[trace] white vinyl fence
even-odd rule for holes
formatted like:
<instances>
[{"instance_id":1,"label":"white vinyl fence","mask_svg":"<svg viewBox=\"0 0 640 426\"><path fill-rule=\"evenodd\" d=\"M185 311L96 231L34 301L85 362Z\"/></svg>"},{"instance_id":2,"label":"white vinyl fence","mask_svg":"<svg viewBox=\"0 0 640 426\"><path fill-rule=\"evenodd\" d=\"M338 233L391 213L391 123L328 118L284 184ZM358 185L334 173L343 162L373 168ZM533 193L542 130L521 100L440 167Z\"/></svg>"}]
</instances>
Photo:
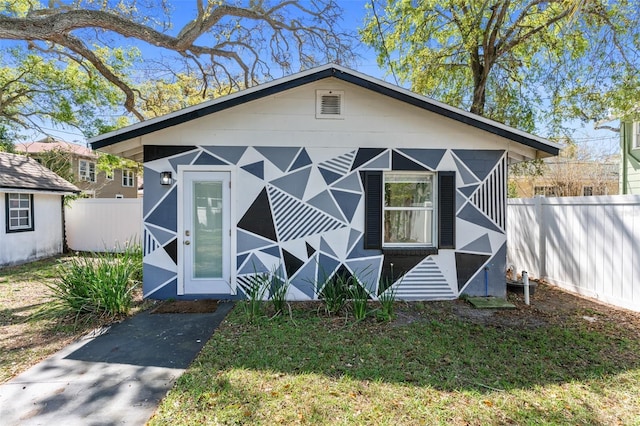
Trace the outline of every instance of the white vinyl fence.
<instances>
[{"instance_id":1,"label":"white vinyl fence","mask_svg":"<svg viewBox=\"0 0 640 426\"><path fill-rule=\"evenodd\" d=\"M78 199L73 201L65 209L65 226L67 242L70 249L76 251L90 251L94 252L119 251L126 244L131 241L142 243L142 199L132 199L98 198L96 199Z\"/></svg>"},{"instance_id":2,"label":"white vinyl fence","mask_svg":"<svg viewBox=\"0 0 640 426\"><path fill-rule=\"evenodd\" d=\"M625 308L640 311L640 196L634 195L615 196L567 197L520 199L508 199L507 222L508 248L507 265L513 265L518 273L525 269L531 277L540 278L566 289Z\"/></svg>"}]
</instances>

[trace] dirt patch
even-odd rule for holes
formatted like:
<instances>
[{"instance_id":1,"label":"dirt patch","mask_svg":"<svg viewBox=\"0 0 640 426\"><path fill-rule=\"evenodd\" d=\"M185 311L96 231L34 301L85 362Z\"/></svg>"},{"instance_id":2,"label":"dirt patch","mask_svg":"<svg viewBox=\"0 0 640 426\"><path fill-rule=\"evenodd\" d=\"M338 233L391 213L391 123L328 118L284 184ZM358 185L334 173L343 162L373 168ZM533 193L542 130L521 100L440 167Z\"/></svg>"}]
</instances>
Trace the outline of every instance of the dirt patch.
<instances>
[{"instance_id":1,"label":"dirt patch","mask_svg":"<svg viewBox=\"0 0 640 426\"><path fill-rule=\"evenodd\" d=\"M150 312L153 314L180 313L213 313L217 308L217 301L213 300L203 299L204 300L180 301L168 301L164 302Z\"/></svg>"}]
</instances>

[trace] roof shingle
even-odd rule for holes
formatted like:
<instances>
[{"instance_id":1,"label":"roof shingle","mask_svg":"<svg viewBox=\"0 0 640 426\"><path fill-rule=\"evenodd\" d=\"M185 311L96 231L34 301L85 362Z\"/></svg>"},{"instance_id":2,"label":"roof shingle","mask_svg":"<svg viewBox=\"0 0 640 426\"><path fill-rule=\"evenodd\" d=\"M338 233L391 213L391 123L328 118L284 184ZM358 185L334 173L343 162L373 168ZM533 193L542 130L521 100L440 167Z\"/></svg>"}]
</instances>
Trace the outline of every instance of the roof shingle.
<instances>
[{"instance_id":1,"label":"roof shingle","mask_svg":"<svg viewBox=\"0 0 640 426\"><path fill-rule=\"evenodd\" d=\"M55 173L31 158L20 155L0 152L0 191L3 189L13 189L79 193L81 191L77 187L59 176Z\"/></svg>"}]
</instances>

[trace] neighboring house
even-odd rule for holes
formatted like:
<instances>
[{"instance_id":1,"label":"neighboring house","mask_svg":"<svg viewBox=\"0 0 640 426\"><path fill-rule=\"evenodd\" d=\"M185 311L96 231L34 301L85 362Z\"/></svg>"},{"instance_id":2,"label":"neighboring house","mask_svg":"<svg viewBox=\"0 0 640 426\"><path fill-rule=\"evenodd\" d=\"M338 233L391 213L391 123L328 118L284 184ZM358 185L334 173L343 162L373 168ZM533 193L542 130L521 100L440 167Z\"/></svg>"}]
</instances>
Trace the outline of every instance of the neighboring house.
<instances>
[{"instance_id":1,"label":"neighboring house","mask_svg":"<svg viewBox=\"0 0 640 426\"><path fill-rule=\"evenodd\" d=\"M621 122L620 129L621 140L620 144L621 148L620 176L619 183L619 194L640 194L640 122Z\"/></svg>"},{"instance_id":2,"label":"neighboring house","mask_svg":"<svg viewBox=\"0 0 640 426\"><path fill-rule=\"evenodd\" d=\"M138 198L137 176L134 170L115 169L112 173L106 173L97 169L97 155L90 149L80 145L58 140L49 137L39 141L16 144L16 152L27 154L39 161L44 151L59 150L70 154L73 183L79 187L84 195L97 198Z\"/></svg>"},{"instance_id":3,"label":"neighboring house","mask_svg":"<svg viewBox=\"0 0 640 426\"><path fill-rule=\"evenodd\" d=\"M0 266L19 264L59 254L63 251L63 196L81 192L78 188L32 159L25 156L0 152L0 223Z\"/></svg>"},{"instance_id":4,"label":"neighboring house","mask_svg":"<svg viewBox=\"0 0 640 426\"><path fill-rule=\"evenodd\" d=\"M324 284L339 275L347 278L354 275L373 300L387 290L403 300L453 299L463 294L505 296L506 233L505 217L508 162L558 155L559 145L336 65L326 65L92 138L92 148L144 162L144 296L151 298L245 298L257 275L273 273L290 284L287 296L290 300L321 299Z\"/></svg>"},{"instance_id":5,"label":"neighboring house","mask_svg":"<svg viewBox=\"0 0 640 426\"><path fill-rule=\"evenodd\" d=\"M550 197L567 196L580 196L613 195L618 194L619 164L612 162L582 161L569 159L553 158L544 161L544 173L539 176L510 176L510 184L516 192L513 196L524 198L528 198L539 195Z\"/></svg>"}]
</instances>

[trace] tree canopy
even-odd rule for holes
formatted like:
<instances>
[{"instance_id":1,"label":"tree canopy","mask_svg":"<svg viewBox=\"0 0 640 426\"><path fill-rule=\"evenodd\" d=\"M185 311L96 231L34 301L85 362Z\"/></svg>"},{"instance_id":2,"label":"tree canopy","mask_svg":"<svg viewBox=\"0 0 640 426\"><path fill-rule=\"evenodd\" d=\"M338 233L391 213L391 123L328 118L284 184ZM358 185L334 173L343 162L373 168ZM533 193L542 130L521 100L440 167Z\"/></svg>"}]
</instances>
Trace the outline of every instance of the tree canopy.
<instances>
[{"instance_id":1,"label":"tree canopy","mask_svg":"<svg viewBox=\"0 0 640 426\"><path fill-rule=\"evenodd\" d=\"M26 125L34 114L43 114L52 121L66 122L83 127L90 121L106 128L111 125L85 110L93 102L97 108L121 105L138 121L158 113L153 97L160 94L146 83L150 75L164 84L195 88L206 98L208 90L237 90L272 78L277 75L331 61L342 63L352 60L351 37L340 29L341 10L335 0L250 0L244 1L195 0L187 6L184 1L173 5L171 1L131 0L110 1L86 0L50 1L46 4L33 0L17 0L10 2L0 2L0 39L18 42L17 50L11 51L12 59L0 65L0 86L9 88L0 99L0 119L19 125ZM163 77L156 75L159 70L164 72Z\"/></svg>"},{"instance_id":2,"label":"tree canopy","mask_svg":"<svg viewBox=\"0 0 640 426\"><path fill-rule=\"evenodd\" d=\"M548 131L561 131L564 122L577 118L587 121L600 121L613 111L620 116L632 114L640 96L640 13L635 2L623 0L611 4L595 0L427 0L422 1L398 0L381 1L371 0L366 26L361 32L364 41L374 47L378 54L378 62L396 75L403 82L409 82L414 90L442 101L529 131L542 128Z\"/></svg>"}]
</instances>

